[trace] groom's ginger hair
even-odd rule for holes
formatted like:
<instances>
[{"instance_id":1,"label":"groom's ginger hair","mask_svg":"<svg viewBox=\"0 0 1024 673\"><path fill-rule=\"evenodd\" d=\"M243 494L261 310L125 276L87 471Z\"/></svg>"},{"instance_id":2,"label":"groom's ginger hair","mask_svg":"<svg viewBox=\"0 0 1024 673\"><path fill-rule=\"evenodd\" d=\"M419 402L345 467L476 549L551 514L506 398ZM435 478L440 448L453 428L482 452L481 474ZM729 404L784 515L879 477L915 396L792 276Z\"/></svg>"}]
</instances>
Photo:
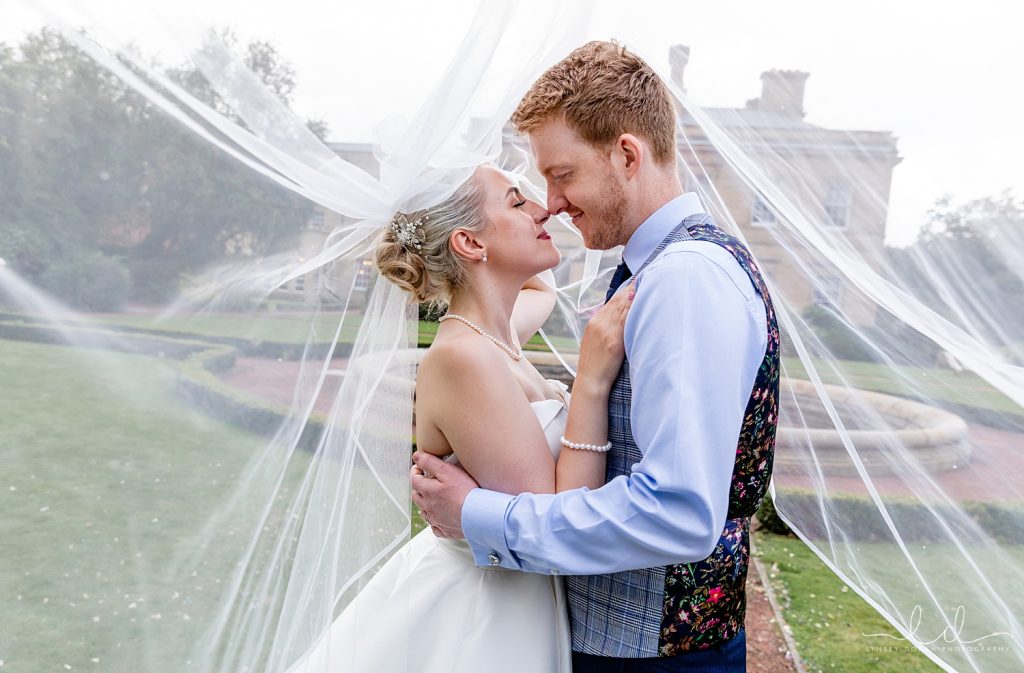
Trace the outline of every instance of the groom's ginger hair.
<instances>
[{"instance_id":1,"label":"groom's ginger hair","mask_svg":"<svg viewBox=\"0 0 1024 673\"><path fill-rule=\"evenodd\" d=\"M631 133L650 143L655 163L665 165L674 164L676 148L675 113L666 86L646 62L615 41L591 41L575 50L544 73L530 88L510 119L517 133L527 134L550 119L560 117L588 143L602 148L611 144L623 133Z\"/></svg>"}]
</instances>

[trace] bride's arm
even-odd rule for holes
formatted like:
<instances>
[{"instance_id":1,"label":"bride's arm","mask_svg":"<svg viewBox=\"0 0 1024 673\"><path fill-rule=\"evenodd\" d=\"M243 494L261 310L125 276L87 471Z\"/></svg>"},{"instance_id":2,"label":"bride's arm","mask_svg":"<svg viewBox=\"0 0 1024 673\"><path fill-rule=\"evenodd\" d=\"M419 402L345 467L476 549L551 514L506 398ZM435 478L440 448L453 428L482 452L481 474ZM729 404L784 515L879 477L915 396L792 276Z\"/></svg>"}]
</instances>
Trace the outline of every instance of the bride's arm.
<instances>
[{"instance_id":1,"label":"bride's arm","mask_svg":"<svg viewBox=\"0 0 1024 673\"><path fill-rule=\"evenodd\" d=\"M604 484L606 454L563 447L556 465L535 414L506 360L507 354L474 335L470 338L435 342L421 364L417 376L417 401L430 409L424 415L443 434L463 467L484 489L510 494L549 493L584 486L597 488ZM607 397L624 358L623 327L633 294L625 289L600 309L584 330L565 437L572 442L602 444L607 441Z\"/></svg>"},{"instance_id":2,"label":"bride's arm","mask_svg":"<svg viewBox=\"0 0 1024 673\"><path fill-rule=\"evenodd\" d=\"M443 343L436 341L421 364L417 377L417 402L423 404L425 413L416 417L429 421L445 438L465 470L484 488L509 494L531 493L553 493L555 485L555 465L546 437L528 400L507 362L508 355L489 342L474 335L469 338L451 339Z\"/></svg>"},{"instance_id":3,"label":"bride's arm","mask_svg":"<svg viewBox=\"0 0 1024 673\"><path fill-rule=\"evenodd\" d=\"M567 440L579 444L604 445L607 441L608 400L611 384L583 383L578 376L573 386L569 417L564 435ZM605 483L606 469L606 453L582 449L573 449L563 445L556 466L556 493L582 487L597 489Z\"/></svg>"},{"instance_id":4,"label":"bride's arm","mask_svg":"<svg viewBox=\"0 0 1024 673\"><path fill-rule=\"evenodd\" d=\"M625 319L633 297L633 288L629 287L620 292L601 308L587 324L581 344L576 379L573 386L568 418L564 438L573 444L605 445L608 440L608 400L610 391L620 369L624 356L623 333ZM556 467L556 492L583 487L595 489L605 485L607 453L581 448L570 448L563 445Z\"/></svg>"},{"instance_id":5,"label":"bride's arm","mask_svg":"<svg viewBox=\"0 0 1024 673\"><path fill-rule=\"evenodd\" d=\"M524 345L540 328L550 315L555 305L557 295L553 273L549 270L530 278L523 286L518 296L512 312L511 321L520 345Z\"/></svg>"}]
</instances>

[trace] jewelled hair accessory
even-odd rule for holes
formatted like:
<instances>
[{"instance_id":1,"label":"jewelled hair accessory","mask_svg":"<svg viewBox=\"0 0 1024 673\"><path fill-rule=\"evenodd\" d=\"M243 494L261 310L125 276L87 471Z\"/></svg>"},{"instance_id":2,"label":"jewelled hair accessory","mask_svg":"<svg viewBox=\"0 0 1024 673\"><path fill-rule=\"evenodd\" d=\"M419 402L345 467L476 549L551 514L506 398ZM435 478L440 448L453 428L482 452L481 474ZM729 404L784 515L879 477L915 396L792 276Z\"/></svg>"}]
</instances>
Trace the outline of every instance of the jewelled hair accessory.
<instances>
[{"instance_id":1,"label":"jewelled hair accessory","mask_svg":"<svg viewBox=\"0 0 1024 673\"><path fill-rule=\"evenodd\" d=\"M411 221L405 213L396 213L389 225L390 229L394 232L395 236L397 242L408 250L421 251L422 244L425 243L425 237L421 229L422 225L429 219L426 215Z\"/></svg>"}]
</instances>

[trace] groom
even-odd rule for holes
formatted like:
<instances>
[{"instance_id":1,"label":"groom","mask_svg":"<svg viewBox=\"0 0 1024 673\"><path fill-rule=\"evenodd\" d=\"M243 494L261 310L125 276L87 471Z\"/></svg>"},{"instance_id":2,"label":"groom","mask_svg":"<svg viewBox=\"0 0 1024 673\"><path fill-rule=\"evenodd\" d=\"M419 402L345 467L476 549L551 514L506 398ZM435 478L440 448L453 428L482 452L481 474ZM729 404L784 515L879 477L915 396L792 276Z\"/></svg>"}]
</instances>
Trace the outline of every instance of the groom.
<instances>
[{"instance_id":1,"label":"groom","mask_svg":"<svg viewBox=\"0 0 1024 673\"><path fill-rule=\"evenodd\" d=\"M763 277L745 246L713 224L694 193L683 193L676 164L675 111L664 84L644 61L615 43L591 41L545 72L525 96L511 119L519 132L528 134L537 167L547 181L549 211L569 213L591 250L626 246L608 292L609 299L632 274L638 276L637 294L625 324L625 361L610 395L607 483L601 489L512 496L480 489L467 473L425 453L414 454L413 497L437 535L467 539L478 564L566 576L576 673L607 671L745 671L745 583L749 554L749 522L766 490L771 471L777 418L780 335Z\"/></svg>"}]
</instances>

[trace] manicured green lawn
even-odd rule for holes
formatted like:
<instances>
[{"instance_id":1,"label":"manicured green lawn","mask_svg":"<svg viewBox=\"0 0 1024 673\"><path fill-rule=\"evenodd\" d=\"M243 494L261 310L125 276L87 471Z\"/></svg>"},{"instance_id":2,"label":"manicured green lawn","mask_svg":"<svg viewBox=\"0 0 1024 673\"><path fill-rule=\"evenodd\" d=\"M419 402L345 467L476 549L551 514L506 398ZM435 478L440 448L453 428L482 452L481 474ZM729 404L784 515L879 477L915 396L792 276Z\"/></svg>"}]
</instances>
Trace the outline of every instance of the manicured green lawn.
<instances>
[{"instance_id":1,"label":"manicured green lawn","mask_svg":"<svg viewBox=\"0 0 1024 673\"><path fill-rule=\"evenodd\" d=\"M317 341L328 341L338 328L339 314L328 313L313 317L308 314L283 312L254 314L230 313L178 316L157 322L152 316L141 314L125 314L93 316L89 318L106 324L185 333L193 335L227 337L292 344L305 343L309 335L311 324L316 333ZM353 339L359 327L358 319L350 318L342 330L342 339Z\"/></svg>"},{"instance_id":2,"label":"manicured green lawn","mask_svg":"<svg viewBox=\"0 0 1024 673\"><path fill-rule=\"evenodd\" d=\"M840 371L836 372L827 364L819 364L817 371L825 383L842 383L843 376L852 384L859 388L905 397L912 392L923 394L935 400L976 407L1020 416L1024 410L1017 404L972 372L955 372L948 369L905 367L894 370L884 364L855 361L841 361L836 364ZM784 358L785 375L796 378L807 378L806 370L799 358Z\"/></svg>"},{"instance_id":3,"label":"manicured green lawn","mask_svg":"<svg viewBox=\"0 0 1024 673\"><path fill-rule=\"evenodd\" d=\"M173 332L184 335L226 337L289 344L304 344L309 336L311 328L315 331L315 341L321 343L330 341L338 330L339 313L323 313L314 318L308 314L280 312L252 314L231 313L178 316L160 321L149 315L139 314L89 315L89 320L109 325ZM420 321L418 342L420 346L429 346L436 334L438 324L434 322ZM355 339L360 325L360 315L349 316L340 333L340 340L350 342ZM548 351L548 347L539 335L535 335L527 345L528 350ZM554 340L557 346L571 353L577 347L572 339L559 338Z\"/></svg>"},{"instance_id":4,"label":"manicured green lawn","mask_svg":"<svg viewBox=\"0 0 1024 673\"><path fill-rule=\"evenodd\" d=\"M754 534L755 553L767 569L800 654L809 672L841 671L845 673L936 673L942 670L900 636L876 610L848 587L799 539L760 531ZM929 577L946 591L963 579L957 577L956 566L947 561L956 555L935 544L929 554L917 559ZM902 565L896 548L883 548L876 544L864 558L870 559L868 572L900 574ZM1009 654L988 653L981 656L981 670L1010 673L1019 670L1009 659ZM978 615L966 614L961 637L967 640L986 635L992 631L981 623ZM1003 547L1018 568L1024 561L1024 547ZM916 634L924 641L939 637L941 630L923 626ZM1015 572L993 564L986 569L998 580ZM979 644L1004 647L1009 644L1008 635L982 640ZM1019 602L1012 593L1004 596L1012 602ZM857 546L873 547L870 543L862 543ZM872 635L887 634L895 638Z\"/></svg>"},{"instance_id":5,"label":"manicured green lawn","mask_svg":"<svg viewBox=\"0 0 1024 673\"><path fill-rule=\"evenodd\" d=\"M177 656L197 640L193 625L209 623L207 614L250 532L229 516L224 522L226 531L193 574L175 551L197 551L188 538L222 505L246 462L267 440L215 421L186 406L176 397L173 364L152 358L66 347L0 340L0 453L3 457L0 491L0 649L4 673L52 671L153 672L190 670ZM152 659L137 660L144 650Z\"/></svg>"}]
</instances>

